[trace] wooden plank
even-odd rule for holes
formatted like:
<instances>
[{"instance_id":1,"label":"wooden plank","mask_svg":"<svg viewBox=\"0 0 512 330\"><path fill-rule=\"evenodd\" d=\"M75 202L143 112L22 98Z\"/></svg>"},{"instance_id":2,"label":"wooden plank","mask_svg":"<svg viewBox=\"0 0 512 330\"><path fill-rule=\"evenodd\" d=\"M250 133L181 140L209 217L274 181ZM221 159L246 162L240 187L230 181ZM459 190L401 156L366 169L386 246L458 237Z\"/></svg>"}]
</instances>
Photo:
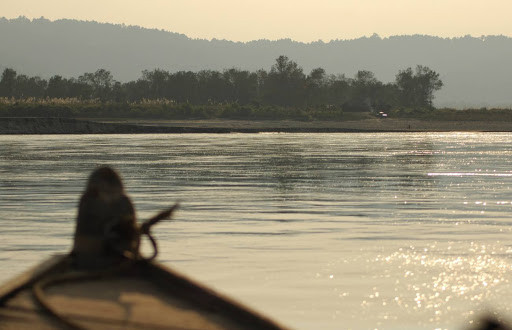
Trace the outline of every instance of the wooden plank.
<instances>
[{"instance_id":1,"label":"wooden plank","mask_svg":"<svg viewBox=\"0 0 512 330\"><path fill-rule=\"evenodd\" d=\"M158 263L154 262L146 264L146 273L149 278L153 278L163 289L183 299L192 303L199 308L205 311L216 313L220 316L234 321L243 325L243 329L285 329L285 327L232 299L194 281L185 276Z\"/></svg>"},{"instance_id":2,"label":"wooden plank","mask_svg":"<svg viewBox=\"0 0 512 330\"><path fill-rule=\"evenodd\" d=\"M25 272L15 277L1 286L0 287L0 306L4 304L7 300L16 294L16 293L35 282L46 274L52 271L56 268L62 265L68 261L69 257L68 255L55 255Z\"/></svg>"},{"instance_id":3,"label":"wooden plank","mask_svg":"<svg viewBox=\"0 0 512 330\"><path fill-rule=\"evenodd\" d=\"M202 310L184 300L169 294L158 286L140 276L126 276L87 281L63 283L49 288L45 291L45 298L50 306L62 317L82 327L89 328L123 328L146 329L203 329L208 330L232 329L241 328L235 321L218 314ZM24 311L24 322L48 322L55 323L54 319L45 320L40 318L44 315L35 302L30 290L26 288L8 301L4 307L0 309L0 321L3 314L5 322L21 321L16 320L14 311Z\"/></svg>"},{"instance_id":4,"label":"wooden plank","mask_svg":"<svg viewBox=\"0 0 512 330\"><path fill-rule=\"evenodd\" d=\"M0 308L0 329L31 330L38 329L68 329L64 325L42 313L37 313L30 309L12 308ZM92 316L74 315L67 314L63 315L71 320L78 326L90 329L145 329L164 330L168 329L181 330L204 329L202 328L189 328L177 327L171 324L163 326L156 326L149 323L144 323L126 322L104 318L100 316Z\"/></svg>"},{"instance_id":5,"label":"wooden plank","mask_svg":"<svg viewBox=\"0 0 512 330\"><path fill-rule=\"evenodd\" d=\"M27 311L22 309L0 308L0 329L5 330L11 330L9 329L18 330L33 330L36 324L38 330L54 329L58 329L59 325L53 322L47 317L41 314L34 313L32 310Z\"/></svg>"},{"instance_id":6,"label":"wooden plank","mask_svg":"<svg viewBox=\"0 0 512 330\"><path fill-rule=\"evenodd\" d=\"M77 272L70 268L69 256L60 255L50 259L17 277L1 287L0 323L15 324L22 329L31 324L59 324L56 319L46 315L35 301L30 286L40 279L50 279L54 276L68 277L73 280L52 284L44 290L46 301L58 315L86 328L115 328L196 329L284 329L284 327L240 304L158 263L141 261L126 269L123 273L107 272L100 276L90 276L86 273L80 273L78 277L71 276Z\"/></svg>"}]
</instances>

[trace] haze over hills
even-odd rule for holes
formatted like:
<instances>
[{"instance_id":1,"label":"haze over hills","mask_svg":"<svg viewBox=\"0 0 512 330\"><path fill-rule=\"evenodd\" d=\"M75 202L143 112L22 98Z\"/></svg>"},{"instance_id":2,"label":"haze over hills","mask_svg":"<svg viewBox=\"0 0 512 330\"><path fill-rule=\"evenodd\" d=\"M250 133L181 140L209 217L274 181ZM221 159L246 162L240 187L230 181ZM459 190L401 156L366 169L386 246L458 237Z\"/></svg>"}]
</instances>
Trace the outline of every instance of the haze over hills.
<instances>
[{"instance_id":1,"label":"haze over hills","mask_svg":"<svg viewBox=\"0 0 512 330\"><path fill-rule=\"evenodd\" d=\"M50 21L42 18L33 20L24 18L10 19L0 18L0 70L9 67L28 75L38 75L47 78L57 74L67 77L77 77L86 72L93 72L100 68L110 70L116 79L122 81L134 80L141 77L141 70L159 68L173 72L183 70L198 71L204 69L222 70L234 67L253 71L261 69L269 70L278 56L285 55L299 64L307 74L314 68L322 67L330 74L343 74L352 78L358 70L370 70L383 82L393 81L399 70L421 64L439 72L445 85L442 90L436 93L435 106L473 107L512 106L512 38L503 36L448 38L418 35L381 38L377 35L351 40L338 40L327 42L300 43L288 39L275 41L261 40L243 43L220 40L191 39L182 34L138 27L71 20Z\"/></svg>"}]
</instances>

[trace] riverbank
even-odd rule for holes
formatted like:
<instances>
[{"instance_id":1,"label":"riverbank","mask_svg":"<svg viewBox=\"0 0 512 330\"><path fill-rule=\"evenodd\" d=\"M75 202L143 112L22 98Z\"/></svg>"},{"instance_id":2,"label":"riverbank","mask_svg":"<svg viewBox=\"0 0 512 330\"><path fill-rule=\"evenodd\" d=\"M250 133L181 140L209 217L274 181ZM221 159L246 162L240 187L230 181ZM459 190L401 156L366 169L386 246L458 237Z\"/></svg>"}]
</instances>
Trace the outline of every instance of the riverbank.
<instances>
[{"instance_id":1,"label":"riverbank","mask_svg":"<svg viewBox=\"0 0 512 330\"><path fill-rule=\"evenodd\" d=\"M234 132L247 133L270 132L451 132L455 131L494 132L512 132L512 122L500 121L436 121L409 119L371 119L348 121L303 121L283 120L275 121L269 120L261 121L239 120L169 120L113 119L80 119L25 117L21 118L9 117L0 117L0 134L130 134L153 133L229 133Z\"/></svg>"},{"instance_id":2,"label":"riverbank","mask_svg":"<svg viewBox=\"0 0 512 330\"><path fill-rule=\"evenodd\" d=\"M445 121L392 118L383 119L374 118L370 119L339 121L307 121L285 120L223 120L219 119L201 120L154 120L132 119L100 119L94 120L102 123L135 125L149 127L172 128L176 129L180 128L192 131L205 129L220 130L228 132L431 132L470 131L495 132L512 132L512 122L508 121Z\"/></svg>"}]
</instances>

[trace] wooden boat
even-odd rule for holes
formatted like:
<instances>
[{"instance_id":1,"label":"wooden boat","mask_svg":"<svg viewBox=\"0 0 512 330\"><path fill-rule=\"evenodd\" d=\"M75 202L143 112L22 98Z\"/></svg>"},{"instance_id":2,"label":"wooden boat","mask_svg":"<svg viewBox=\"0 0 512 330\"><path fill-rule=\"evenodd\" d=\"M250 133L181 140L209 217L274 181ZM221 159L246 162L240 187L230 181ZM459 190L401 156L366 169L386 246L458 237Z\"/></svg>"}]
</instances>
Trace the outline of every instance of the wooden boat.
<instances>
[{"instance_id":1,"label":"wooden boat","mask_svg":"<svg viewBox=\"0 0 512 330\"><path fill-rule=\"evenodd\" d=\"M68 328L103 329L284 329L279 324L224 296L156 262L139 260L111 271L82 272L74 270L70 265L71 255L57 255L37 266L0 287L0 329L45 329Z\"/></svg>"}]
</instances>

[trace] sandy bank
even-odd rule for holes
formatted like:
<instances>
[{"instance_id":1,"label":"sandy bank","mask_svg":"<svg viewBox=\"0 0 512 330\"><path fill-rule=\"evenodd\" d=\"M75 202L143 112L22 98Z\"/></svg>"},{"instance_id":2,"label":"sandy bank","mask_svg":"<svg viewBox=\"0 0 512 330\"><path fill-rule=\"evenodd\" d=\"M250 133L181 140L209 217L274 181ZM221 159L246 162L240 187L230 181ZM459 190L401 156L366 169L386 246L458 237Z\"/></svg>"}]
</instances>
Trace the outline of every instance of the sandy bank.
<instances>
[{"instance_id":1,"label":"sandy bank","mask_svg":"<svg viewBox=\"0 0 512 330\"><path fill-rule=\"evenodd\" d=\"M0 121L0 134L100 134L155 133L221 133L240 132L245 133L268 132L439 132L462 131L503 132L512 132L512 122L478 121L426 121L402 119L371 119L356 121L312 121L308 122L296 121L252 121L230 120L149 120L127 119L107 119L86 120L59 118L25 118L3 117Z\"/></svg>"},{"instance_id":2,"label":"sandy bank","mask_svg":"<svg viewBox=\"0 0 512 330\"><path fill-rule=\"evenodd\" d=\"M110 123L100 123L73 119L59 118L40 118L26 117L22 118L6 117L0 117L0 134L90 134L113 133L129 133L136 132L137 127L133 125L125 125Z\"/></svg>"},{"instance_id":3,"label":"sandy bank","mask_svg":"<svg viewBox=\"0 0 512 330\"><path fill-rule=\"evenodd\" d=\"M127 134L150 133L178 133L201 132L222 133L230 131L216 128L206 128L190 129L186 127L160 126L158 125L141 125L134 123L126 123L104 122L63 118L49 118L27 117L20 118L8 117L0 117L0 134Z\"/></svg>"},{"instance_id":4,"label":"sandy bank","mask_svg":"<svg viewBox=\"0 0 512 330\"><path fill-rule=\"evenodd\" d=\"M134 125L152 127L185 128L192 131L204 129L208 129L231 132L332 132L431 132L470 131L495 132L512 132L512 122L502 121L433 121L410 119L376 119L371 119L351 121L302 121L284 120L274 121L222 120L146 120L132 119L122 120L116 119L110 120L100 119L96 120L103 123L110 123Z\"/></svg>"}]
</instances>

